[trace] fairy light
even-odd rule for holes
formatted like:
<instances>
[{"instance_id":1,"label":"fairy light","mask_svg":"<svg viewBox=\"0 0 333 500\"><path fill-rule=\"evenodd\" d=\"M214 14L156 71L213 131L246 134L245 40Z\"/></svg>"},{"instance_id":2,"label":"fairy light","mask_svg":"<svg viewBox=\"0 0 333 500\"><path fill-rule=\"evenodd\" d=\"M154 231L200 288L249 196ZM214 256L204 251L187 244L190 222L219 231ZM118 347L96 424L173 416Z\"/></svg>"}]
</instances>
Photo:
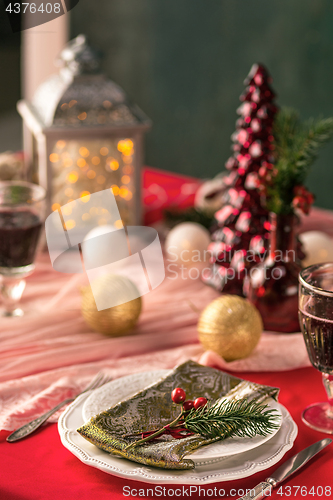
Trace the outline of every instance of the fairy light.
<instances>
[{"instance_id":1,"label":"fairy light","mask_svg":"<svg viewBox=\"0 0 333 500\"><path fill-rule=\"evenodd\" d=\"M114 223L114 225L117 229L121 229L123 227L123 223L121 219L118 219L120 220L116 220Z\"/></svg>"},{"instance_id":2,"label":"fairy light","mask_svg":"<svg viewBox=\"0 0 333 500\"><path fill-rule=\"evenodd\" d=\"M94 156L91 161L92 161L93 165L97 166L100 162L100 158L98 156Z\"/></svg>"},{"instance_id":3,"label":"fairy light","mask_svg":"<svg viewBox=\"0 0 333 500\"><path fill-rule=\"evenodd\" d=\"M110 188L110 189L116 197L117 195L118 197L120 189L119 188L117 185L112 185Z\"/></svg>"},{"instance_id":4,"label":"fairy light","mask_svg":"<svg viewBox=\"0 0 333 500\"><path fill-rule=\"evenodd\" d=\"M87 173L87 177L90 179L91 179L95 178L96 174L97 173L93 170L89 170Z\"/></svg>"},{"instance_id":5,"label":"fairy light","mask_svg":"<svg viewBox=\"0 0 333 500\"><path fill-rule=\"evenodd\" d=\"M109 149L106 147L102 147L100 150L100 154L103 156L107 156L109 152Z\"/></svg>"},{"instance_id":6,"label":"fairy light","mask_svg":"<svg viewBox=\"0 0 333 500\"><path fill-rule=\"evenodd\" d=\"M104 218L102 218L98 220L98 225L101 226L105 225L107 224L107 220Z\"/></svg>"},{"instance_id":7,"label":"fairy light","mask_svg":"<svg viewBox=\"0 0 333 500\"><path fill-rule=\"evenodd\" d=\"M80 198L83 203L87 203L90 199L90 192L88 191L82 191L80 194Z\"/></svg>"},{"instance_id":8,"label":"fairy light","mask_svg":"<svg viewBox=\"0 0 333 500\"><path fill-rule=\"evenodd\" d=\"M63 103L61 106L62 111L63 110L66 110L68 106L68 104L67 103Z\"/></svg>"},{"instance_id":9,"label":"fairy light","mask_svg":"<svg viewBox=\"0 0 333 500\"><path fill-rule=\"evenodd\" d=\"M128 194L129 191L126 186L121 186L119 190L119 195L123 198L125 198Z\"/></svg>"},{"instance_id":10,"label":"fairy light","mask_svg":"<svg viewBox=\"0 0 333 500\"><path fill-rule=\"evenodd\" d=\"M77 172L73 171L69 174L68 174L67 178L68 182L72 183L76 183L78 179L78 175Z\"/></svg>"},{"instance_id":11,"label":"fairy light","mask_svg":"<svg viewBox=\"0 0 333 500\"><path fill-rule=\"evenodd\" d=\"M79 158L77 161L77 165L81 168L83 168L86 164L86 160L83 158Z\"/></svg>"},{"instance_id":12,"label":"fairy light","mask_svg":"<svg viewBox=\"0 0 333 500\"><path fill-rule=\"evenodd\" d=\"M124 184L129 184L131 180L130 176L126 175L123 175L121 178L121 182Z\"/></svg>"},{"instance_id":13,"label":"fairy light","mask_svg":"<svg viewBox=\"0 0 333 500\"><path fill-rule=\"evenodd\" d=\"M128 201L132 199L133 195L131 191L128 191L127 195L126 195L125 199Z\"/></svg>"},{"instance_id":14,"label":"fairy light","mask_svg":"<svg viewBox=\"0 0 333 500\"><path fill-rule=\"evenodd\" d=\"M119 162L116 160L114 159L110 161L110 166L111 170L116 171L119 167Z\"/></svg>"},{"instance_id":15,"label":"fairy light","mask_svg":"<svg viewBox=\"0 0 333 500\"><path fill-rule=\"evenodd\" d=\"M75 100L71 100L68 105L69 107L70 108L74 106L76 103L77 105L77 101Z\"/></svg>"},{"instance_id":16,"label":"fairy light","mask_svg":"<svg viewBox=\"0 0 333 500\"><path fill-rule=\"evenodd\" d=\"M84 213L81 218L82 218L83 221L86 221L90 219L91 217L89 213Z\"/></svg>"},{"instance_id":17,"label":"fairy light","mask_svg":"<svg viewBox=\"0 0 333 500\"><path fill-rule=\"evenodd\" d=\"M82 113L78 115L78 119L82 121L83 121L87 118L87 114L86 112L82 112Z\"/></svg>"},{"instance_id":18,"label":"fairy light","mask_svg":"<svg viewBox=\"0 0 333 500\"><path fill-rule=\"evenodd\" d=\"M65 194L67 197L71 197L73 194L73 189L69 187L65 189Z\"/></svg>"},{"instance_id":19,"label":"fairy light","mask_svg":"<svg viewBox=\"0 0 333 500\"><path fill-rule=\"evenodd\" d=\"M64 225L64 227L66 230L70 230L75 227L76 223L75 220L71 219L67 221L66 221Z\"/></svg>"},{"instance_id":20,"label":"fairy light","mask_svg":"<svg viewBox=\"0 0 333 500\"><path fill-rule=\"evenodd\" d=\"M66 146L66 142L62 140L58 140L56 144L56 146L58 149L62 149Z\"/></svg>"},{"instance_id":21,"label":"fairy light","mask_svg":"<svg viewBox=\"0 0 333 500\"><path fill-rule=\"evenodd\" d=\"M129 139L123 139L125 140L120 140L117 145L117 149L125 156L133 155L132 154L133 146L134 146L133 141Z\"/></svg>"},{"instance_id":22,"label":"fairy light","mask_svg":"<svg viewBox=\"0 0 333 500\"><path fill-rule=\"evenodd\" d=\"M58 162L59 160L59 155L55 153L53 153L49 155L49 158L52 163Z\"/></svg>"},{"instance_id":23,"label":"fairy light","mask_svg":"<svg viewBox=\"0 0 333 500\"><path fill-rule=\"evenodd\" d=\"M60 209L61 207L62 206L58 203L56 203L52 204L52 208L51 206L52 211L56 211Z\"/></svg>"},{"instance_id":24,"label":"fairy light","mask_svg":"<svg viewBox=\"0 0 333 500\"><path fill-rule=\"evenodd\" d=\"M103 106L107 109L111 108L112 107L112 103L108 100L104 100L103 102Z\"/></svg>"},{"instance_id":25,"label":"fairy light","mask_svg":"<svg viewBox=\"0 0 333 500\"><path fill-rule=\"evenodd\" d=\"M79 150L79 154L84 157L88 157L90 153L88 149L85 147L81 147Z\"/></svg>"}]
</instances>

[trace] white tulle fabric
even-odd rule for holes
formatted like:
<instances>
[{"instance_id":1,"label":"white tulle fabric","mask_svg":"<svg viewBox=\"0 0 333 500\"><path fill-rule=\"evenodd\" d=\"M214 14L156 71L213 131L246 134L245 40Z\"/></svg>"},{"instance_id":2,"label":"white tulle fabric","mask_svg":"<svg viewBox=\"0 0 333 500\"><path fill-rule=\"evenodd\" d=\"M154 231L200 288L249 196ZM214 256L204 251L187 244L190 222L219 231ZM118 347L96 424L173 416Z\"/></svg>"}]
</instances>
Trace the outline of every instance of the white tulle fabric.
<instances>
[{"instance_id":1,"label":"white tulle fabric","mask_svg":"<svg viewBox=\"0 0 333 500\"><path fill-rule=\"evenodd\" d=\"M44 254L39 257L35 273L29 278L23 300L23 307L30 312L23 318L1 318L0 329L0 429L12 430L37 417L65 398L76 395L86 386L98 371L103 370L113 377L118 377L135 372L173 367L189 358L204 364L235 372L268 371L281 371L310 365L301 334L278 334L264 332L256 350L246 359L228 363L212 352L205 352L198 342L196 326L199 312L220 294L197 281L166 279L163 284L143 298L144 307L136 328L132 335L120 338L111 338L92 331L83 321L80 311L80 286L87 283L84 275L67 275L56 272L51 267L48 255ZM303 230L331 228L333 224L328 224L333 218L331 213L316 210ZM56 414L51 421L56 421Z\"/></svg>"}]
</instances>

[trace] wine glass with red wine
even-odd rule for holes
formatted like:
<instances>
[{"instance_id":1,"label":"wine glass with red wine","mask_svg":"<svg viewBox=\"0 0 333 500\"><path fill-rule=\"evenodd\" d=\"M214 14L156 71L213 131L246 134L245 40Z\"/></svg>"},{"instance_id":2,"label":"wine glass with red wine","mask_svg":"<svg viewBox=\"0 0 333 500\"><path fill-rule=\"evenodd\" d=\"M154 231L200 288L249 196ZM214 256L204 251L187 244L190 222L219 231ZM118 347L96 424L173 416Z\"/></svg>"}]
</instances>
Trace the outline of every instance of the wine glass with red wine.
<instances>
[{"instance_id":1,"label":"wine glass with red wine","mask_svg":"<svg viewBox=\"0 0 333 500\"><path fill-rule=\"evenodd\" d=\"M313 265L304 269L299 276L299 319L307 350L310 360L313 366L322 373L323 383L327 393L328 401L311 405L304 410L302 417L303 421L313 429L323 432L333 434L333 263L326 263Z\"/></svg>"},{"instance_id":2,"label":"wine glass with red wine","mask_svg":"<svg viewBox=\"0 0 333 500\"><path fill-rule=\"evenodd\" d=\"M40 186L22 181L2 181L0 185L0 274L1 282L0 289L5 309L1 315L8 316L23 316L23 311L17 306L25 287L24 278L28 276L33 272L35 267L34 262L38 243L44 218L45 204L44 206L45 190Z\"/></svg>"}]
</instances>

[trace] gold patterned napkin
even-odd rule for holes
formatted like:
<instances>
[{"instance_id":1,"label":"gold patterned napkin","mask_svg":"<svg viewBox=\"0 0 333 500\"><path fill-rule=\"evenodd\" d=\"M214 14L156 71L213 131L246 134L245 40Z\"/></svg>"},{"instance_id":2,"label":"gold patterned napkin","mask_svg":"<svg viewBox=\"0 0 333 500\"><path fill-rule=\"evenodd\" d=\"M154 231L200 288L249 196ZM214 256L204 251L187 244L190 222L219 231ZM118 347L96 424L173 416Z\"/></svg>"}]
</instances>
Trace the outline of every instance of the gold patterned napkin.
<instances>
[{"instance_id":1,"label":"gold patterned napkin","mask_svg":"<svg viewBox=\"0 0 333 500\"><path fill-rule=\"evenodd\" d=\"M181 387L186 391L187 399L193 399L202 396L213 402L222 397L230 399L239 399L245 397L249 400L256 398L261 402L270 396L277 399L279 389L242 380L226 373L209 367L203 366L193 361L187 361L177 367L170 373L152 385L139 392L130 398L95 416L87 423L77 430L80 434L99 448L115 455L146 465L169 469L194 469L194 461L182 458L200 447L216 441L221 438L207 439L197 434L181 439L170 439L170 436L163 436L157 441L148 442L128 449L124 449L134 440L133 436L139 435L143 432L156 430L168 424L180 414L180 408L171 402L171 393L174 388Z\"/></svg>"}]
</instances>

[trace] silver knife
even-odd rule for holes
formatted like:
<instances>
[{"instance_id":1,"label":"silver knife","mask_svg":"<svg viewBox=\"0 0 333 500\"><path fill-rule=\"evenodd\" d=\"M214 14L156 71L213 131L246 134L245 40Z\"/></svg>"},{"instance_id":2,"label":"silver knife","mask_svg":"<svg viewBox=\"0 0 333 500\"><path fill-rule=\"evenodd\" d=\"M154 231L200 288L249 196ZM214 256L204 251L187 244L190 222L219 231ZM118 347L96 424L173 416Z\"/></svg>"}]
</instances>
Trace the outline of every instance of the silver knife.
<instances>
[{"instance_id":1,"label":"silver knife","mask_svg":"<svg viewBox=\"0 0 333 500\"><path fill-rule=\"evenodd\" d=\"M275 487L291 475L297 471L318 453L332 442L332 439L326 438L315 443L298 453L281 465L271 476L252 489L251 489L249 493L237 499L238 500L259 500L260 498L269 496L271 489Z\"/></svg>"}]
</instances>

